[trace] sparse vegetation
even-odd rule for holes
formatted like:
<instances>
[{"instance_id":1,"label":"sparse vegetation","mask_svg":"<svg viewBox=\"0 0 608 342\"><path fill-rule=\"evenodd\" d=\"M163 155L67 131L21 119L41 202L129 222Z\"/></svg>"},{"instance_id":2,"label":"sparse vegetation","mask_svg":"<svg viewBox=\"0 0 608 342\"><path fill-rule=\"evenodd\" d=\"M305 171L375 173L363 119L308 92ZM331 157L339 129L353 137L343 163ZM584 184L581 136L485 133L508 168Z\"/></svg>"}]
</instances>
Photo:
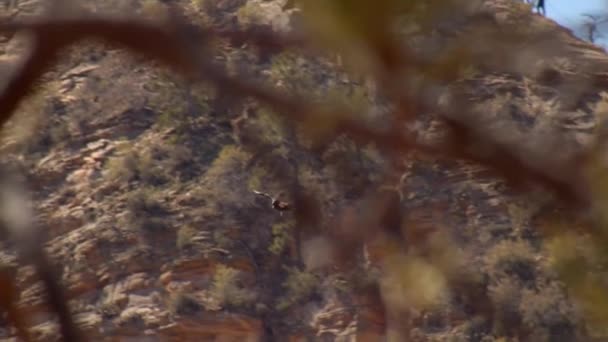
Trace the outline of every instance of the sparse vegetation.
<instances>
[{"instance_id":1,"label":"sparse vegetation","mask_svg":"<svg viewBox=\"0 0 608 342\"><path fill-rule=\"evenodd\" d=\"M290 239L292 239L292 232L294 227L293 222L283 222L281 223L277 223L272 226L272 242L269 247L270 252L277 255L281 255L285 249L289 244Z\"/></svg>"},{"instance_id":2,"label":"sparse vegetation","mask_svg":"<svg viewBox=\"0 0 608 342\"><path fill-rule=\"evenodd\" d=\"M151 184L156 184L160 183L164 180L161 171L156 165L149 169L151 163L149 159L143 158L136 151L130 151L121 156L115 157L109 160L107 166L107 173L106 173L108 180L124 183L140 179Z\"/></svg>"},{"instance_id":3,"label":"sparse vegetation","mask_svg":"<svg viewBox=\"0 0 608 342\"><path fill-rule=\"evenodd\" d=\"M181 292L176 293L172 294L169 300L169 306L170 312L174 315L193 315L198 313L202 311L203 307L196 298L192 295L187 293Z\"/></svg>"},{"instance_id":4,"label":"sparse vegetation","mask_svg":"<svg viewBox=\"0 0 608 342\"><path fill-rule=\"evenodd\" d=\"M164 3L158 0L142 0L141 5L141 12L143 16L151 19L160 20L164 19L167 14L167 9L164 4Z\"/></svg>"},{"instance_id":5,"label":"sparse vegetation","mask_svg":"<svg viewBox=\"0 0 608 342\"><path fill-rule=\"evenodd\" d=\"M535 341L546 341L563 340L574 341L580 339L576 327L580 322L580 313L577 313L572 304L568 302L563 290L556 281L539 285L538 289L522 289L520 309L523 324L531 331Z\"/></svg>"},{"instance_id":6,"label":"sparse vegetation","mask_svg":"<svg viewBox=\"0 0 608 342\"><path fill-rule=\"evenodd\" d=\"M197 234L198 231L191 226L187 225L180 228L177 233L177 238L176 245L179 250L183 250L194 245L193 239Z\"/></svg>"},{"instance_id":7,"label":"sparse vegetation","mask_svg":"<svg viewBox=\"0 0 608 342\"><path fill-rule=\"evenodd\" d=\"M157 118L157 123L161 128L174 127L181 129L185 128L189 125L188 118L189 110L189 106L194 105L188 95L191 90L182 88L172 74L165 70L156 73L153 81L146 86L152 94L150 101L150 105L159 115Z\"/></svg>"},{"instance_id":8,"label":"sparse vegetation","mask_svg":"<svg viewBox=\"0 0 608 342\"><path fill-rule=\"evenodd\" d=\"M134 229L144 232L148 232L152 233L165 231L167 227L167 223L163 217L167 214L166 208L161 203L152 190L148 189L142 189L131 193L127 201L127 216L128 224Z\"/></svg>"},{"instance_id":9,"label":"sparse vegetation","mask_svg":"<svg viewBox=\"0 0 608 342\"><path fill-rule=\"evenodd\" d=\"M121 309L117 303L113 302L105 302L100 306L99 310L100 314L106 319L111 319L118 316L122 310Z\"/></svg>"},{"instance_id":10,"label":"sparse vegetation","mask_svg":"<svg viewBox=\"0 0 608 342\"><path fill-rule=\"evenodd\" d=\"M217 268L213 277L212 286L210 290L211 296L223 307L230 309L235 309L248 307L253 303L257 296L256 292L254 290L246 288L242 283L242 276L240 271L225 265L219 265Z\"/></svg>"},{"instance_id":11,"label":"sparse vegetation","mask_svg":"<svg viewBox=\"0 0 608 342\"><path fill-rule=\"evenodd\" d=\"M319 281L316 275L309 272L300 270L292 267L287 269L287 277L283 284L285 291L284 295L278 300L276 308L280 311L286 310L292 306L310 298L318 289Z\"/></svg>"},{"instance_id":12,"label":"sparse vegetation","mask_svg":"<svg viewBox=\"0 0 608 342\"><path fill-rule=\"evenodd\" d=\"M154 186L160 186L168 182L168 178L167 173L168 169L164 168L163 164L154 159L150 153L145 154L139 158L137 167L139 179L145 183Z\"/></svg>"},{"instance_id":13,"label":"sparse vegetation","mask_svg":"<svg viewBox=\"0 0 608 342\"><path fill-rule=\"evenodd\" d=\"M187 25L160 31L138 26L134 32L120 32L120 42L178 68L164 70L136 61L132 70L124 67L115 50L79 57L104 67L106 88L122 73L141 76L127 79L138 101L92 105L90 117L73 118L63 113L49 113L47 96L27 98L19 112L32 117L30 136L21 145L31 166L41 216L68 223L71 234L79 233L78 221L102 221L107 214L125 218L121 223L132 229L95 227L94 232L111 236L112 243L132 244L131 238L177 236L166 241L184 252L208 238L212 250L234 266L218 265L209 285L208 274L188 280L198 292L173 294L166 305L174 316L199 314L206 294L223 309L256 312L266 325L286 326L315 295L324 294L320 307L349 304L357 290L379 288L377 309L387 313L408 313L424 322L401 333L417 340L492 341L585 341L589 322L608 322L606 287L606 183L601 122L594 120L606 106L605 77L587 57L602 61L601 54L560 38L536 45L538 21L525 14L522 5L505 6L499 1L478 4L467 0L425 3L415 2L316 1L298 14L309 39L328 50L316 56L289 47L291 35L251 38L239 29L265 26L257 2L191 0L183 17L212 24L193 45L180 45L200 26ZM126 135L129 141L112 156L94 152L91 178L96 177L98 160L107 160L103 181L90 185L92 192L110 182L98 198L74 191L67 199L58 198L56 188L88 189L89 184L68 184L61 177L79 166L78 146ZM346 277L327 264L323 276L302 269L292 258L283 257L288 245L308 233L321 236L313 251L329 259L340 247L357 272ZM541 206L553 216L583 212L586 220L567 219L544 230L535 222L538 206L512 206L512 183L550 191L552 199ZM183 252L177 260L164 249L138 245L134 255L146 262L159 255L163 285L172 287L182 262L208 261L206 241L201 255ZM122 303L101 303L100 315L127 331L162 322L166 316L149 320L147 310L131 310L122 318ZM293 200L294 210L283 216L256 206L250 189L285 191ZM91 238L52 239L52 251L74 250L79 260L87 260L101 244ZM44 21L37 42L50 42L37 51L50 52L55 43L80 40L89 27L46 31ZM248 125L250 137L230 146L230 121L245 104L256 103ZM366 242L385 235L390 245L368 270L358 259ZM170 5L167 1L143 0L125 7L160 20ZM101 260L100 283L115 282L142 270L137 263L113 270ZM379 187L413 195L386 213L376 202ZM129 108L144 107L151 120L141 127L118 114ZM62 92L61 107L77 101L97 103L86 86L74 95ZM129 279L106 288L133 292L148 286L147 280ZM459 272L460 249L470 250L475 276ZM90 32L105 41L116 41L115 22ZM240 247L245 249L256 270L249 274L239 270ZM64 77L65 64L49 70L35 59L26 64L49 72L47 77ZM571 139L580 150L592 146L581 158L570 159L565 152ZM433 229L455 238L448 243L433 241L426 234ZM26 93L16 81L17 86L0 115L10 115L11 101ZM62 274L64 281L75 281L74 272L90 271L81 263ZM51 281L47 286L51 305L62 302ZM563 128L577 132L558 144L548 134L564 135ZM75 146L58 146L74 132L80 139ZM26 252L34 246L43 250L37 236L23 243ZM177 74L190 64L198 68L196 75ZM120 297L133 306L140 300L137 294ZM125 260L124 255L108 248L109 259ZM89 295L88 285L70 283L76 290ZM63 326L70 313L57 306ZM266 84L247 79L246 69ZM556 45L583 52L576 57ZM114 135L112 124L129 131ZM599 137L596 142L586 134L591 130ZM583 320L583 313L591 313L594 320ZM212 90L194 84L204 80ZM402 176L410 180L407 187L399 182ZM558 37L551 28L541 33ZM35 279L28 274L10 279ZM189 56L200 45L203 53ZM11 312L8 301L0 309ZM111 95L128 91L119 87ZM41 28L24 26L34 33ZM547 230L552 242L541 235ZM273 272L289 264L285 272ZM255 285L247 280L255 273Z\"/></svg>"},{"instance_id":14,"label":"sparse vegetation","mask_svg":"<svg viewBox=\"0 0 608 342\"><path fill-rule=\"evenodd\" d=\"M256 128L260 130L261 136L260 138L265 142L272 145L279 146L286 142L285 137L285 130L284 123L274 112L263 109L258 111L255 121ZM284 153L280 153L280 155L284 155Z\"/></svg>"},{"instance_id":15,"label":"sparse vegetation","mask_svg":"<svg viewBox=\"0 0 608 342\"><path fill-rule=\"evenodd\" d=\"M258 189L262 189L262 184L268 184L264 182L267 178L270 178L267 173L263 167L252 167L250 170L250 174L248 182L248 188L252 190Z\"/></svg>"},{"instance_id":16,"label":"sparse vegetation","mask_svg":"<svg viewBox=\"0 0 608 342\"><path fill-rule=\"evenodd\" d=\"M3 139L10 141L14 139L23 153L45 153L55 146L65 143L69 140L70 136L69 122L74 119L67 120L63 117L59 117L59 111L55 112L54 105L56 98L51 97L50 89L41 86L29 95L27 100L19 107L20 117L13 121L9 122L10 130L3 131Z\"/></svg>"},{"instance_id":17,"label":"sparse vegetation","mask_svg":"<svg viewBox=\"0 0 608 342\"><path fill-rule=\"evenodd\" d=\"M106 164L106 169L105 174L106 178L110 181L114 181L122 183L125 183L135 179L137 175L138 169L138 155L134 151L130 151L126 150L120 155L114 156L109 159Z\"/></svg>"},{"instance_id":18,"label":"sparse vegetation","mask_svg":"<svg viewBox=\"0 0 608 342\"><path fill-rule=\"evenodd\" d=\"M255 5L251 3L247 3L240 7L237 12L237 18L239 23L245 27L257 24L261 24L262 19Z\"/></svg>"},{"instance_id":19,"label":"sparse vegetation","mask_svg":"<svg viewBox=\"0 0 608 342\"><path fill-rule=\"evenodd\" d=\"M207 170L204 175L201 183L193 192L193 196L201 201L205 209L205 214L209 219L221 217L226 217L232 214L238 215L238 210L247 206L242 200L251 194L247 186L247 180L248 176L245 169L250 157L250 155L234 145L228 145L223 148Z\"/></svg>"},{"instance_id":20,"label":"sparse vegetation","mask_svg":"<svg viewBox=\"0 0 608 342\"><path fill-rule=\"evenodd\" d=\"M507 277L499 279L495 284L489 286L488 291L496 310L494 325L494 333L498 336L510 335L516 333L520 328L522 321L520 310L522 286L516 279Z\"/></svg>"},{"instance_id":21,"label":"sparse vegetation","mask_svg":"<svg viewBox=\"0 0 608 342\"><path fill-rule=\"evenodd\" d=\"M234 241L227 236L226 231L218 229L217 229L213 231L213 240L216 246L220 248L225 250L229 250L235 245L235 241Z\"/></svg>"},{"instance_id":22,"label":"sparse vegetation","mask_svg":"<svg viewBox=\"0 0 608 342\"><path fill-rule=\"evenodd\" d=\"M522 240L516 241L510 241L506 240L499 243L490 250L488 252L485 258L486 266L486 271L492 279L509 278L518 279L523 284L527 286L534 286L537 271L536 270L536 255L528 243Z\"/></svg>"}]
</instances>

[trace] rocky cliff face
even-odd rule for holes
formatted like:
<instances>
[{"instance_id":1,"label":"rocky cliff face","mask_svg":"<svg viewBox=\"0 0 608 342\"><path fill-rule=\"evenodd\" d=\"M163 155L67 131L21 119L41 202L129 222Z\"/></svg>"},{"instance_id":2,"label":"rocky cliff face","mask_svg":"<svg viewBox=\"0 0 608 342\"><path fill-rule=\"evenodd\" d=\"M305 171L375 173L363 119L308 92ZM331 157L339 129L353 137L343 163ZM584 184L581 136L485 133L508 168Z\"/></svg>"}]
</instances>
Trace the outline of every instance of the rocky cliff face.
<instances>
[{"instance_id":1,"label":"rocky cliff face","mask_svg":"<svg viewBox=\"0 0 608 342\"><path fill-rule=\"evenodd\" d=\"M323 194L320 229L330 228L338 212L356 211L365 188L373 186L386 165L372 146L359 151L347 139L335 141L321 157L292 142L267 110L200 85L192 86L144 58L88 41L73 48L20 108L17 118L4 132L2 152L6 162L19 167L30 183L37 219L44 226L48 252L60 270L78 324L90 340L127 341L379 341L392 338L393 327L411 326L408 341L488 341L511 335L513 326L525 326L521 341L580 341L586 330L578 311L550 270L539 245L538 212L544 198L515 195L503 181L493 177L483 168L465 163L406 156L398 185L406 230L401 248L415 249L417 239L438 230L445 233L477 277L478 295L495 304L494 317L477 317L471 301L457 293L446 294L441 306L403 313L393 306L395 289L374 275L383 268L394 239L382 235L368 242L354 266L347 270L324 266L325 241L314 237L306 240L301 252L308 267L302 267L297 252L293 217L274 213L267 200L252 195L252 188L277 193L285 185L275 179L276 174L294 172L288 160L298 160L296 175L305 186ZM456 85L477 107L479 116L494 126L513 125L511 140L521 141L526 149L558 131L573 151L587 144L596 125L596 110L604 103L606 54L601 49L581 41L549 20L535 15L529 20L530 44L544 43L552 49L531 48L532 57L521 57L520 51L500 51L523 59L521 63L476 66L479 70ZM295 89L312 85L322 94L335 86L357 101L369 91L364 83L346 77L333 63L289 54L262 57L244 47L226 46L217 52L217 59L236 71L245 64L270 83ZM289 30L291 10L287 1L177 1L195 21L226 25L269 24L276 30ZM42 299L40 285L30 266L18 266L17 278L20 289L19 305L38 341L57 340L57 326ZM145 15L156 15L163 3L142 0L128 5L96 0L88 5L99 12L140 11ZM484 1L499 26L510 24L523 14L508 1ZM23 36L4 38L0 60L7 73L23 49ZM250 135L263 135L262 143L274 147L269 155L258 155L245 144ZM418 124L423 138L431 139L442 133L432 115ZM440 44L459 39L469 23L459 23L438 37ZM37 3L32 1L18 1L7 11L18 11L17 18L36 13ZM235 136L230 122L247 110L252 113L243 130ZM17 267L9 247L1 253L3 264ZM2 338L14 337L15 331L6 326ZM425 294L416 292L405 300L414 301Z\"/></svg>"}]
</instances>

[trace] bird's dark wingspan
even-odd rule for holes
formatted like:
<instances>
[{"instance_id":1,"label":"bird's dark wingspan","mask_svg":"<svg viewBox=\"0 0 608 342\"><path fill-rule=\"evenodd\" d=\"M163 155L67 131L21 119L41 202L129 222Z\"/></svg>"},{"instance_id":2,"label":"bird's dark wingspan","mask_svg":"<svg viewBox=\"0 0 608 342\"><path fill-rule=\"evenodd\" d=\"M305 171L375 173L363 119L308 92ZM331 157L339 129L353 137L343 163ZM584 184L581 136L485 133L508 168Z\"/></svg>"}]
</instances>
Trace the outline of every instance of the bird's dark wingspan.
<instances>
[{"instance_id":1,"label":"bird's dark wingspan","mask_svg":"<svg viewBox=\"0 0 608 342\"><path fill-rule=\"evenodd\" d=\"M255 190L251 190L257 195L258 195L266 197L271 199L271 202L272 208L278 211L282 214L283 210L284 211L290 210L290 205L286 202L279 200L277 195L277 199L268 194L260 191Z\"/></svg>"}]
</instances>

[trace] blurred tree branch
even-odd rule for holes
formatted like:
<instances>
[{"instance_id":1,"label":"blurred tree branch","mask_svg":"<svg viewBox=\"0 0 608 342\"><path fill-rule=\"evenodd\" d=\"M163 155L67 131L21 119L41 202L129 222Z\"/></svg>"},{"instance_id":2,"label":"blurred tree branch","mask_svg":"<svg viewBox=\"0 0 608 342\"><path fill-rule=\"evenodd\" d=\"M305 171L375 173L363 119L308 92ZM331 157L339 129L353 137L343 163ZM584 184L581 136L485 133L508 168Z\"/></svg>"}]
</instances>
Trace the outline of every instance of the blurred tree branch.
<instances>
[{"instance_id":1,"label":"blurred tree branch","mask_svg":"<svg viewBox=\"0 0 608 342\"><path fill-rule=\"evenodd\" d=\"M404 2L401 7L390 1L376 2L371 8L366 1L308 2L304 9L325 17L317 19L323 24L330 26L336 31L320 29L317 37L327 34L323 45L341 42L336 49L342 54L356 52L359 45L367 51L367 56L352 56L355 62L361 62L387 98L394 103L393 117L396 123L386 128L371 127L362 119L360 113L330 104L320 105L277 89L240 77L231 76L213 61L210 41L223 38L237 45L252 44L265 51L278 51L291 48L313 48L312 37L281 35L265 30L220 30L209 27L197 27L185 21L173 6L169 20L164 25L134 20L106 18L84 15L77 17L48 16L25 21L0 22L0 31L9 34L25 30L34 36L32 47L0 94L0 126L11 119L17 107L43 75L58 62L59 53L69 46L85 39L97 39L125 48L163 63L179 72L190 81L211 82L219 91L242 97L252 97L272 107L279 115L303 125L318 144L322 145L336 136L345 134L361 145L372 143L396 159L410 152L436 157L471 161L485 166L518 186L540 185L551 191L572 208L589 208L593 199L586 184L585 167L593 156L584 152L558 164L550 160L529 160L530 156L486 133L485 127L468 113L470 106L463 101L456 101L447 109L431 105L405 81L407 75L421 73L445 85L457 79L467 59L475 55L466 49L452 51L455 56L446 55L444 59L428 60L420 57L400 43L400 37L393 32L391 25L396 14L408 14L416 18L420 27L431 27L439 15L460 3L456 1L432 1L427 4ZM53 278L47 256L32 249L24 242L21 246L35 265L46 286L50 302L60 316L61 331L66 341L79 340L57 280ZM436 112L448 129L447 138L437 143L422 143L413 132L406 131L403 126L424 112ZM303 225L318 218L318 205L300 191L300 185L296 181L295 190L296 219ZM498 44L516 44L521 34L490 31L487 35L493 37ZM361 243L372 233L361 233L343 241L348 248ZM481 14L476 19L488 20L488 16ZM477 146L483 146L483 152L476 152ZM40 243L35 243L37 250L42 251ZM22 326L22 322L14 321L15 326ZM380 215L376 219L380 221L387 216Z\"/></svg>"}]
</instances>

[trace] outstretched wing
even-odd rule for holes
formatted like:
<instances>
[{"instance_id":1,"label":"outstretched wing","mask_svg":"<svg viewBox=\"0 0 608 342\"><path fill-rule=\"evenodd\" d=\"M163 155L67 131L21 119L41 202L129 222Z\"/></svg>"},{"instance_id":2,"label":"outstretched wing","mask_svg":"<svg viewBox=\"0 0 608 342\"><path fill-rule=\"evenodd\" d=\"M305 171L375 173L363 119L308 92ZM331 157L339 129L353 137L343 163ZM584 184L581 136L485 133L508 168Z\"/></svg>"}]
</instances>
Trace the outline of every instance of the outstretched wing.
<instances>
[{"instance_id":1,"label":"outstretched wing","mask_svg":"<svg viewBox=\"0 0 608 342\"><path fill-rule=\"evenodd\" d=\"M254 192L257 196L258 195L270 198L272 201L273 199L273 197L266 193L255 190L253 190L253 194Z\"/></svg>"}]
</instances>

